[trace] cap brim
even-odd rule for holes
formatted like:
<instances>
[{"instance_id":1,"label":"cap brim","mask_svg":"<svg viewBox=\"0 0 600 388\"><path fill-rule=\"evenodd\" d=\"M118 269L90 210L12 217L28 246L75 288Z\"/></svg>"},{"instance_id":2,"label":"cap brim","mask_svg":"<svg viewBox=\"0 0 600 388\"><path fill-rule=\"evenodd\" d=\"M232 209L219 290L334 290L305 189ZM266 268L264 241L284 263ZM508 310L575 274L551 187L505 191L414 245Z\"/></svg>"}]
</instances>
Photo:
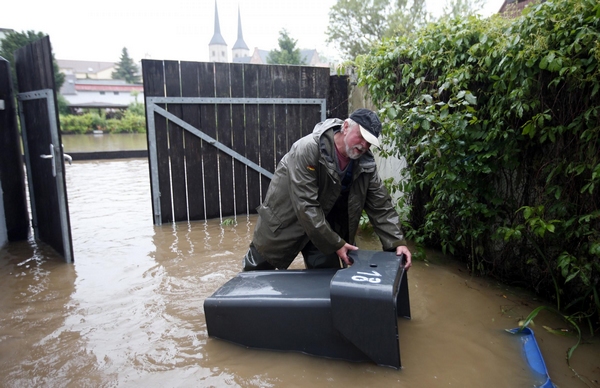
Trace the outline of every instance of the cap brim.
<instances>
[{"instance_id":1,"label":"cap brim","mask_svg":"<svg viewBox=\"0 0 600 388\"><path fill-rule=\"evenodd\" d=\"M369 143L374 146L378 148L380 148L380 144L378 138L375 136L370 132L364 128L359 124L359 126L361 133L362 137Z\"/></svg>"}]
</instances>

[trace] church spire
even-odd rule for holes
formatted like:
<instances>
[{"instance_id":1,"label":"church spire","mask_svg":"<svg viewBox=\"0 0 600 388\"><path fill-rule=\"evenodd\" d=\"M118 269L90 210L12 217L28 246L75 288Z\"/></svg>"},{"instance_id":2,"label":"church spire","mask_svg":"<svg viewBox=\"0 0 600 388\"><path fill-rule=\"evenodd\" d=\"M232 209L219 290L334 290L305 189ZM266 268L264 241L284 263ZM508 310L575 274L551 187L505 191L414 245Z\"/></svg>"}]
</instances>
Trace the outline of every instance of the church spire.
<instances>
[{"instance_id":1,"label":"church spire","mask_svg":"<svg viewBox=\"0 0 600 388\"><path fill-rule=\"evenodd\" d=\"M221 35L217 4L216 0L215 1L215 12L214 33L212 38L209 44L209 55L210 61L219 62L227 62L227 45L224 39Z\"/></svg>"},{"instance_id":2,"label":"church spire","mask_svg":"<svg viewBox=\"0 0 600 388\"><path fill-rule=\"evenodd\" d=\"M243 36L242 30L241 17L239 5L238 6L238 33L237 40L233 46L233 50L240 49L249 50L248 47L244 41Z\"/></svg>"},{"instance_id":3,"label":"church spire","mask_svg":"<svg viewBox=\"0 0 600 388\"><path fill-rule=\"evenodd\" d=\"M244 41L242 31L241 16L239 4L238 5L238 35L237 40L234 45L232 49L232 58L233 62L239 62L241 58L250 57L250 51L248 47Z\"/></svg>"}]
</instances>

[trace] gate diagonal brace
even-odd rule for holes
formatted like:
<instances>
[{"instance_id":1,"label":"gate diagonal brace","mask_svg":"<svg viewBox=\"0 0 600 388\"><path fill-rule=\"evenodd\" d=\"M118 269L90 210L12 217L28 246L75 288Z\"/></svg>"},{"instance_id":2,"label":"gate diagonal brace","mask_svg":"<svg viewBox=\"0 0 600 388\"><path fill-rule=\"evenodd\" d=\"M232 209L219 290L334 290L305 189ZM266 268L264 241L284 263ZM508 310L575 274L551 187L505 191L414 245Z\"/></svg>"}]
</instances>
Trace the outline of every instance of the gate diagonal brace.
<instances>
[{"instance_id":1,"label":"gate diagonal brace","mask_svg":"<svg viewBox=\"0 0 600 388\"><path fill-rule=\"evenodd\" d=\"M219 142L215 139L207 135L198 129L162 108L157 106L153 106L152 110L157 113L173 122L208 143L237 160L243 163L272 180L273 174L272 173L246 158L240 154Z\"/></svg>"},{"instance_id":2,"label":"gate diagonal brace","mask_svg":"<svg viewBox=\"0 0 600 388\"><path fill-rule=\"evenodd\" d=\"M158 225L162 224L161 219L160 191L158 184L159 179L157 169L152 166L157 166L157 147L155 133L155 113L167 119L233 158L251 168L269 179L273 178L273 173L267 170L209 136L197 128L159 106L156 104L232 104L273 105L281 104L296 105L319 105L321 114L321 121L326 120L326 99L312 98L211 98L201 97L146 97L146 114L149 142L148 147L151 170L151 186L153 190L152 198L154 206L154 223Z\"/></svg>"}]
</instances>

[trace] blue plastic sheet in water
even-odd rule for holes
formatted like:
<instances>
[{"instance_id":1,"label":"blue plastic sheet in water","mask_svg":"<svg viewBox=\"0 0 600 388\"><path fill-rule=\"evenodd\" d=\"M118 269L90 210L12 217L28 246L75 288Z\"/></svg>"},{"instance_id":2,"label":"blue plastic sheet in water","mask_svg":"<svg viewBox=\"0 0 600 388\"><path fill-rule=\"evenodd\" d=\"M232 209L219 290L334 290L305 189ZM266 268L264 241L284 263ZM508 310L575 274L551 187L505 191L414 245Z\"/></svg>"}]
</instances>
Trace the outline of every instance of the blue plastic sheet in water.
<instances>
[{"instance_id":1,"label":"blue plastic sheet in water","mask_svg":"<svg viewBox=\"0 0 600 388\"><path fill-rule=\"evenodd\" d=\"M543 388L555 388L555 387L550 378L542 355L534 335L533 330L527 327L523 328L507 329L508 332L518 335L522 345L524 355L533 373L540 378L541 385L536 385L536 387Z\"/></svg>"}]
</instances>

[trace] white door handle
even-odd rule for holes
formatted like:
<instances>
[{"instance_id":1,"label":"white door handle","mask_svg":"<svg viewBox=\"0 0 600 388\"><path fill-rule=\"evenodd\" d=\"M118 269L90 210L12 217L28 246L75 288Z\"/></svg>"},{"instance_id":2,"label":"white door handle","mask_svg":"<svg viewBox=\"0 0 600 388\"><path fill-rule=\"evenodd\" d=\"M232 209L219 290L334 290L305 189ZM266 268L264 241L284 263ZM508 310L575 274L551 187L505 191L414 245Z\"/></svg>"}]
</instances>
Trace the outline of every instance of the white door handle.
<instances>
[{"instance_id":1,"label":"white door handle","mask_svg":"<svg viewBox=\"0 0 600 388\"><path fill-rule=\"evenodd\" d=\"M50 144L50 153L49 155L45 155L45 154L40 155L40 158L45 159L51 159L52 167L52 173L53 177L56 177L56 167L54 155L54 148L53 144Z\"/></svg>"}]
</instances>

